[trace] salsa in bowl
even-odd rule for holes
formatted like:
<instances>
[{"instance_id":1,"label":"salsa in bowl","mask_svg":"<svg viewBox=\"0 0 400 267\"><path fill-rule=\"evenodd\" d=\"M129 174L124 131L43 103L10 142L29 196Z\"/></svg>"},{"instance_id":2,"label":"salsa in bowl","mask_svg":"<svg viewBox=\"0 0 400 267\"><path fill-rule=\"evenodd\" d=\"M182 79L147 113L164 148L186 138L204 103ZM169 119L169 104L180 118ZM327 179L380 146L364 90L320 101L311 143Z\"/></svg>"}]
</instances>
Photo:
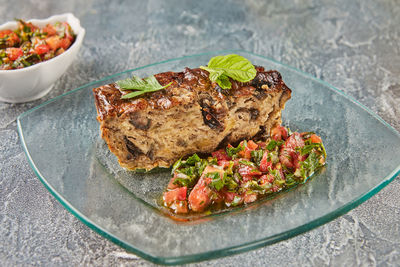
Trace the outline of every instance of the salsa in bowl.
<instances>
[{"instance_id":1,"label":"salsa in bowl","mask_svg":"<svg viewBox=\"0 0 400 267\"><path fill-rule=\"evenodd\" d=\"M0 26L0 101L15 103L25 102L35 100L47 94L51 89L54 83L67 69L71 64L80 48L86 31L80 25L80 20L70 13L65 14L56 15L47 19L39 20L34 19L26 21L19 20L6 23Z\"/></svg>"},{"instance_id":2,"label":"salsa in bowl","mask_svg":"<svg viewBox=\"0 0 400 267\"><path fill-rule=\"evenodd\" d=\"M66 22L62 22L58 21L54 23L48 24L44 27L39 27L31 22L27 22L21 19L16 19L17 23L17 29L13 30L9 29L4 30L0 30L0 70L20 69L26 67L51 59L63 53L72 45L75 40L75 35L70 25Z\"/></svg>"}]
</instances>

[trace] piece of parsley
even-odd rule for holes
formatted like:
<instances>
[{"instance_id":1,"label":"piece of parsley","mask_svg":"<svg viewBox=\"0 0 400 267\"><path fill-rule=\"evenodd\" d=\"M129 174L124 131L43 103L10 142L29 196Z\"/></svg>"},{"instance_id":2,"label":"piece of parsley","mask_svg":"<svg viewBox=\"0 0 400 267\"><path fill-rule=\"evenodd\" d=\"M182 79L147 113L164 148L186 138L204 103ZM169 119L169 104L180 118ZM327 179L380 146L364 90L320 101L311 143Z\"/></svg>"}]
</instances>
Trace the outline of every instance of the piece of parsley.
<instances>
[{"instance_id":1,"label":"piece of parsley","mask_svg":"<svg viewBox=\"0 0 400 267\"><path fill-rule=\"evenodd\" d=\"M260 149L262 150L257 150L251 151L251 157L253 161L254 162L259 166L264 154L264 150Z\"/></svg>"},{"instance_id":2,"label":"piece of parsley","mask_svg":"<svg viewBox=\"0 0 400 267\"><path fill-rule=\"evenodd\" d=\"M271 151L275 149L277 147L279 147L285 142L281 140L282 141L271 140L266 147L267 150Z\"/></svg>"},{"instance_id":3,"label":"piece of parsley","mask_svg":"<svg viewBox=\"0 0 400 267\"><path fill-rule=\"evenodd\" d=\"M311 152L307 158L307 159L301 162L300 161L300 166L301 176L304 178L306 178L312 175L317 169L321 167L320 159L320 155L313 151L311 151Z\"/></svg>"},{"instance_id":4,"label":"piece of parsley","mask_svg":"<svg viewBox=\"0 0 400 267\"><path fill-rule=\"evenodd\" d=\"M226 148L226 152L229 157L233 157L237 155L236 154L243 150L244 150L244 144L239 144L236 148L234 147L228 147Z\"/></svg>"},{"instance_id":5,"label":"piece of parsley","mask_svg":"<svg viewBox=\"0 0 400 267\"><path fill-rule=\"evenodd\" d=\"M215 189L216 191L220 191L224 186L224 180L221 176L219 172L211 172L206 175L206 177L208 177L212 179L209 185L208 186Z\"/></svg>"}]
</instances>

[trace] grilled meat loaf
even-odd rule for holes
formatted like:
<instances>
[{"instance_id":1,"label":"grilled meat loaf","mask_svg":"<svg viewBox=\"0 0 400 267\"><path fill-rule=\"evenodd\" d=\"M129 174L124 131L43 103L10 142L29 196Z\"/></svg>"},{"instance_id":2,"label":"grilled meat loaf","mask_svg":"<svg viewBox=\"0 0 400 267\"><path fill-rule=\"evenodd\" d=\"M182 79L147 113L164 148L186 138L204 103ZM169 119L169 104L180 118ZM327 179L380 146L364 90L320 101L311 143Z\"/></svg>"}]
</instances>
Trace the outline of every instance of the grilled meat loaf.
<instances>
[{"instance_id":1,"label":"grilled meat loaf","mask_svg":"<svg viewBox=\"0 0 400 267\"><path fill-rule=\"evenodd\" d=\"M117 84L109 84L93 89L102 138L106 141L110 150L116 155L121 166L131 170L138 169L144 169L149 170L157 166L168 167L180 158L193 153L209 153L215 150L218 146L228 143L235 143L243 139L253 139L269 133L271 128L281 123L281 112L286 102L291 97L291 90L285 85L279 72L275 71L265 71L263 67L256 67L257 73L252 81L243 83L231 80L232 89L222 89L215 83L210 81L208 72L199 68L195 69L185 68L183 72L167 72L154 75L161 85L172 84L165 89L139 97L125 100L120 97L128 92L120 90Z\"/></svg>"}]
</instances>

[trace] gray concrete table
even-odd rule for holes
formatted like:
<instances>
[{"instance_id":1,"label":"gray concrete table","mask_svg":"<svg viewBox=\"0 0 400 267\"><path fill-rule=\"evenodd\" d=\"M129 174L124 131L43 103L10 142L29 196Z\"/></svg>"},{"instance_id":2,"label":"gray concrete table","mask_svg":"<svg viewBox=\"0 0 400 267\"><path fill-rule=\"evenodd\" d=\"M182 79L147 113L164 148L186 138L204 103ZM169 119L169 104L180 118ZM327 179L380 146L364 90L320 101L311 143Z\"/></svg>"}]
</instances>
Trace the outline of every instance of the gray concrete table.
<instances>
[{"instance_id":1,"label":"gray concrete table","mask_svg":"<svg viewBox=\"0 0 400 267\"><path fill-rule=\"evenodd\" d=\"M36 0L29 1L15 0L0 0L0 24L15 18L44 18L53 14L72 12L79 18L87 33L79 56L67 72L57 82L53 90L44 99L24 104L14 104L0 103L0 266L18 266L131 265L150 265L152 264L124 250L91 230L63 208L43 186L30 168L21 147L17 132L16 117L23 112L45 101L84 84L114 73L166 59L205 51L240 48L264 55L300 69L328 82L355 98L378 114L396 129L400 130L400 7L398 1L322 1L278 1L266 2L254 0L242 1L164 1L160 0L142 1L67 1L59 2ZM391 184L362 205L336 220L292 239L246 253L196 264L200 266L216 265L227 266L295 266L299 265L320 266L375 266L400 265L400 182L396 178Z\"/></svg>"}]
</instances>

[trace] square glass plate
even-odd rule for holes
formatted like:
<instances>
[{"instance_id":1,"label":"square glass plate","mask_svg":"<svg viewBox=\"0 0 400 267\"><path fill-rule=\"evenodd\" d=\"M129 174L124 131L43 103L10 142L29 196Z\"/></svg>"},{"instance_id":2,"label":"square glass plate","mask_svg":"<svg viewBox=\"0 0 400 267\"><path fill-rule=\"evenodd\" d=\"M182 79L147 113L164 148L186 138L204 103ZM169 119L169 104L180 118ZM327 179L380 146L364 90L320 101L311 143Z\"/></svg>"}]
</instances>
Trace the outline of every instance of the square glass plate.
<instances>
[{"instance_id":1,"label":"square glass plate","mask_svg":"<svg viewBox=\"0 0 400 267\"><path fill-rule=\"evenodd\" d=\"M243 252L283 240L317 227L347 212L375 194L400 173L400 135L389 125L362 105L328 84L300 71L258 55L243 51L218 51L164 61L113 75L81 87L47 102L22 114L18 119L18 127L25 152L34 171L46 187L69 211L95 231L132 252L155 263L172 265L204 260ZM305 184L271 199L246 208L242 208L190 222L176 222L159 211L158 200L169 179L169 170L148 174L140 174L126 171L120 167L99 137L99 125L97 121L92 88L126 78L134 74L143 77L165 71L182 71L184 67L196 67L206 64L211 57L230 53L237 53L247 58L254 64L279 71L288 87L292 89L292 99L287 102L283 115L283 124L299 131L313 130L322 136L328 155L327 164L324 170Z\"/></svg>"}]
</instances>

